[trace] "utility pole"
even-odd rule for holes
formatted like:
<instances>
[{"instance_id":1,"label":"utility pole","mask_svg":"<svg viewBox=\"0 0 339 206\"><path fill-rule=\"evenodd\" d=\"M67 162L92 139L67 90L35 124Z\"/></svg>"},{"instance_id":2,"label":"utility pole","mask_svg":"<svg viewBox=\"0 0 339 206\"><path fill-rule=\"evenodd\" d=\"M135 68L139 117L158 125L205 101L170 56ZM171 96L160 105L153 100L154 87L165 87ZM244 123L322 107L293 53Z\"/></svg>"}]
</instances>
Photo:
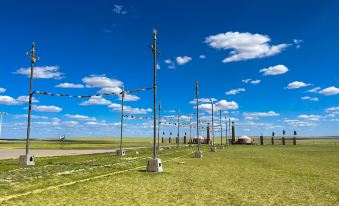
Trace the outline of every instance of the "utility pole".
<instances>
[{"instance_id":1,"label":"utility pole","mask_svg":"<svg viewBox=\"0 0 339 206\"><path fill-rule=\"evenodd\" d=\"M177 133L177 138L176 142L177 144L177 148L179 148L179 144L180 132L180 124L179 126L180 122L180 108L178 111L178 115L177 130L178 130Z\"/></svg>"},{"instance_id":2,"label":"utility pole","mask_svg":"<svg viewBox=\"0 0 339 206\"><path fill-rule=\"evenodd\" d=\"M192 142L191 138L192 126L192 114L190 114L190 143L193 143ZM191 145L192 144L190 144L190 145Z\"/></svg>"},{"instance_id":3,"label":"utility pole","mask_svg":"<svg viewBox=\"0 0 339 206\"><path fill-rule=\"evenodd\" d=\"M196 120L197 124L196 126L196 130L198 145L198 151L195 152L195 158L202 158L202 151L200 151L200 145L199 128L199 107L198 109L199 102L198 95L199 97L198 85L198 81L197 79L195 83L196 89Z\"/></svg>"},{"instance_id":4,"label":"utility pole","mask_svg":"<svg viewBox=\"0 0 339 206\"><path fill-rule=\"evenodd\" d=\"M5 112L0 112L0 139L2 136L2 130L3 116L7 115L7 113Z\"/></svg>"},{"instance_id":5,"label":"utility pole","mask_svg":"<svg viewBox=\"0 0 339 206\"><path fill-rule=\"evenodd\" d=\"M226 147L228 144L228 128L227 124L228 124L227 120L227 116L225 114L225 124L226 122L225 126L226 138Z\"/></svg>"},{"instance_id":6,"label":"utility pole","mask_svg":"<svg viewBox=\"0 0 339 206\"><path fill-rule=\"evenodd\" d=\"M161 119L160 113L161 109L161 105L159 103L158 108L159 112L158 113L158 147L157 147L160 152L160 138L159 140L160 136L159 138L160 134L159 136L160 130L160 126L161 122L160 117Z\"/></svg>"},{"instance_id":7,"label":"utility pole","mask_svg":"<svg viewBox=\"0 0 339 206\"><path fill-rule=\"evenodd\" d=\"M223 149L224 148L223 143L223 137L222 122L222 112L220 109L220 114L219 118L220 124L219 122L220 126L220 130L221 142L221 148Z\"/></svg>"},{"instance_id":8,"label":"utility pole","mask_svg":"<svg viewBox=\"0 0 339 206\"><path fill-rule=\"evenodd\" d=\"M35 55L35 44L33 41L31 50L30 52L26 52L26 55L30 57L31 61L30 75L29 84L29 93L28 112L27 123L26 142L26 148L25 155L21 155L19 158L19 163L23 166L33 166L35 165L34 156L29 154L30 135L31 117L32 104L33 90L33 81L34 69L34 65L38 59L40 58Z\"/></svg>"},{"instance_id":9,"label":"utility pole","mask_svg":"<svg viewBox=\"0 0 339 206\"><path fill-rule=\"evenodd\" d=\"M121 96L121 116L120 133L120 148L117 152L118 157L119 156L123 156L125 155L125 151L122 149L122 145L123 131L123 125L124 121L123 123L124 115L124 100L125 94L124 87L122 87Z\"/></svg>"},{"instance_id":10,"label":"utility pole","mask_svg":"<svg viewBox=\"0 0 339 206\"><path fill-rule=\"evenodd\" d=\"M211 152L216 152L215 140L214 135L214 102L212 98L209 100L211 101L212 109L212 137L213 141L211 149Z\"/></svg>"},{"instance_id":11,"label":"utility pole","mask_svg":"<svg viewBox=\"0 0 339 206\"><path fill-rule=\"evenodd\" d=\"M156 158L156 125L157 121L156 114L156 105L157 85L157 77L156 73L157 69L157 65L156 58L158 54L156 40L157 42L157 32L154 28L153 31L153 43L151 47L153 54L153 60L154 58L153 65L153 92L154 90L153 97L153 111L154 109L153 119L153 159L149 159L147 167L147 171L150 172L162 172L163 170L162 164L161 160Z\"/></svg>"}]
</instances>

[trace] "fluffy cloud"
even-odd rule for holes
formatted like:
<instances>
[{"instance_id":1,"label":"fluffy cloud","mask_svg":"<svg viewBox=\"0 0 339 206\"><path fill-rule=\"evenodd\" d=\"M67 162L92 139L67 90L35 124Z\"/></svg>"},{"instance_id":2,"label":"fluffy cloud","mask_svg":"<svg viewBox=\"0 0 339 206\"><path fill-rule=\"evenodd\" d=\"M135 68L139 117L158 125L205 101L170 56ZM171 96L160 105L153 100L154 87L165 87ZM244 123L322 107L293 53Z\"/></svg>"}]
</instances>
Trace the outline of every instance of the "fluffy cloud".
<instances>
[{"instance_id":1,"label":"fluffy cloud","mask_svg":"<svg viewBox=\"0 0 339 206\"><path fill-rule=\"evenodd\" d=\"M62 108L54 106L48 106L42 105L40 106L36 105L32 105L32 109L33 111L42 112L61 112L62 110Z\"/></svg>"},{"instance_id":2,"label":"fluffy cloud","mask_svg":"<svg viewBox=\"0 0 339 206\"><path fill-rule=\"evenodd\" d=\"M245 118L250 120L253 119L258 119L262 117L275 117L280 115L280 114L273 111L268 111L270 112L244 112L243 115Z\"/></svg>"},{"instance_id":3,"label":"fluffy cloud","mask_svg":"<svg viewBox=\"0 0 339 206\"><path fill-rule=\"evenodd\" d=\"M318 93L318 91L322 88L318 87L315 87L315 88L308 90L305 92L312 93Z\"/></svg>"},{"instance_id":4,"label":"fluffy cloud","mask_svg":"<svg viewBox=\"0 0 339 206\"><path fill-rule=\"evenodd\" d=\"M290 119L286 119L285 121L284 119L284 122L293 127L313 127L319 125L313 122L303 121Z\"/></svg>"},{"instance_id":5,"label":"fluffy cloud","mask_svg":"<svg viewBox=\"0 0 339 206\"><path fill-rule=\"evenodd\" d=\"M34 119L48 119L48 117L46 116L32 115L31 114L31 118ZM27 114L21 114L19 115L14 115L13 117L16 119L23 118L27 118Z\"/></svg>"},{"instance_id":6,"label":"fluffy cloud","mask_svg":"<svg viewBox=\"0 0 339 206\"><path fill-rule=\"evenodd\" d=\"M206 55L202 55L204 54L200 55L199 56L200 59L205 59L206 57Z\"/></svg>"},{"instance_id":7,"label":"fluffy cloud","mask_svg":"<svg viewBox=\"0 0 339 206\"><path fill-rule=\"evenodd\" d=\"M233 101L229 102L226 100L221 100L219 101L214 103L213 108L215 111L224 110L234 110L239 108L238 104L237 103ZM203 104L199 105L199 109L203 111L211 112L212 108L212 104L208 103L210 104Z\"/></svg>"},{"instance_id":8,"label":"fluffy cloud","mask_svg":"<svg viewBox=\"0 0 339 206\"><path fill-rule=\"evenodd\" d=\"M252 79L249 78L249 79L242 80L242 82L246 84L250 82Z\"/></svg>"},{"instance_id":9,"label":"fluffy cloud","mask_svg":"<svg viewBox=\"0 0 339 206\"><path fill-rule=\"evenodd\" d=\"M280 75L285 73L289 71L287 67L283 65L275 65L277 66L273 66L266 68L262 69L258 72L263 73L264 76L269 76Z\"/></svg>"},{"instance_id":10,"label":"fluffy cloud","mask_svg":"<svg viewBox=\"0 0 339 206\"><path fill-rule=\"evenodd\" d=\"M235 95L241 92L245 92L246 90L243 88L239 88L237 89L233 89L225 93L227 95Z\"/></svg>"},{"instance_id":11,"label":"fluffy cloud","mask_svg":"<svg viewBox=\"0 0 339 206\"><path fill-rule=\"evenodd\" d=\"M295 89L308 86L311 84L307 84L303 82L295 81L290 83L289 83L287 87L287 89Z\"/></svg>"},{"instance_id":12,"label":"fluffy cloud","mask_svg":"<svg viewBox=\"0 0 339 206\"><path fill-rule=\"evenodd\" d=\"M316 101L314 102L319 101L319 98L315 97L314 98L307 96L301 97L302 101L303 100Z\"/></svg>"},{"instance_id":13,"label":"fluffy cloud","mask_svg":"<svg viewBox=\"0 0 339 206\"><path fill-rule=\"evenodd\" d=\"M19 102L13 98L9 96L0 96L0 104L9 105L15 105L19 104Z\"/></svg>"},{"instance_id":14,"label":"fluffy cloud","mask_svg":"<svg viewBox=\"0 0 339 206\"><path fill-rule=\"evenodd\" d=\"M212 35L205 38L205 42L211 47L216 49L231 50L228 57L223 60L224 63L236 61L240 61L271 56L278 54L284 50L285 48L289 46L288 44L270 45L269 43L271 40L269 36L265 35L248 33L232 32L227 32L225 33L221 33L216 35Z\"/></svg>"},{"instance_id":15,"label":"fluffy cloud","mask_svg":"<svg viewBox=\"0 0 339 206\"><path fill-rule=\"evenodd\" d=\"M339 107L332 107L325 109L325 112L332 112L339 111Z\"/></svg>"},{"instance_id":16,"label":"fluffy cloud","mask_svg":"<svg viewBox=\"0 0 339 206\"><path fill-rule=\"evenodd\" d=\"M80 120L85 121L96 121L96 118L95 117L91 117L83 115L79 115L79 114L74 115L66 114L65 117L72 119Z\"/></svg>"},{"instance_id":17,"label":"fluffy cloud","mask_svg":"<svg viewBox=\"0 0 339 206\"><path fill-rule=\"evenodd\" d=\"M113 87L111 88L103 88L98 91L99 94L113 93L118 94L122 92L122 89L118 87Z\"/></svg>"},{"instance_id":18,"label":"fluffy cloud","mask_svg":"<svg viewBox=\"0 0 339 206\"><path fill-rule=\"evenodd\" d=\"M6 89L5 88L1 88L0 86L0 93L2 93L6 92Z\"/></svg>"},{"instance_id":19,"label":"fluffy cloud","mask_svg":"<svg viewBox=\"0 0 339 206\"><path fill-rule=\"evenodd\" d=\"M17 99L18 102L21 103L28 103L29 101L29 96L19 96ZM32 97L32 103L36 103L39 102L35 97Z\"/></svg>"},{"instance_id":20,"label":"fluffy cloud","mask_svg":"<svg viewBox=\"0 0 339 206\"><path fill-rule=\"evenodd\" d=\"M86 84L86 87L91 88L108 88L121 87L123 83L123 82L120 81L115 79L111 79L107 77L104 75L90 75L92 76L85 77L81 80Z\"/></svg>"},{"instance_id":21,"label":"fluffy cloud","mask_svg":"<svg viewBox=\"0 0 339 206\"><path fill-rule=\"evenodd\" d=\"M47 79L62 79L63 77L63 73L59 72L59 66L45 66L43 67L34 67L34 71L33 76L34 78ZM25 75L28 77L30 77L30 68L21 68L14 72L14 74L18 74Z\"/></svg>"},{"instance_id":22,"label":"fluffy cloud","mask_svg":"<svg viewBox=\"0 0 339 206\"><path fill-rule=\"evenodd\" d=\"M326 88L320 91L319 92L319 93L327 96L334 95L335 95L339 94L339 88L337 88L333 86Z\"/></svg>"},{"instance_id":23,"label":"fluffy cloud","mask_svg":"<svg viewBox=\"0 0 339 206\"><path fill-rule=\"evenodd\" d=\"M107 100L104 98L100 96L94 96L90 98L86 101L79 104L85 106L92 105L108 105L112 103L111 101Z\"/></svg>"},{"instance_id":24,"label":"fluffy cloud","mask_svg":"<svg viewBox=\"0 0 339 206\"><path fill-rule=\"evenodd\" d=\"M254 85L256 85L260 83L262 81L260 80L252 80L250 83Z\"/></svg>"},{"instance_id":25,"label":"fluffy cloud","mask_svg":"<svg viewBox=\"0 0 339 206\"><path fill-rule=\"evenodd\" d=\"M304 119L310 121L319 121L321 117L320 115L299 115L298 118Z\"/></svg>"},{"instance_id":26,"label":"fluffy cloud","mask_svg":"<svg viewBox=\"0 0 339 206\"><path fill-rule=\"evenodd\" d=\"M198 99L199 103L208 103L212 101L215 102L218 100L214 98L200 98ZM192 104L196 104L196 99L193 100L188 103Z\"/></svg>"},{"instance_id":27,"label":"fluffy cloud","mask_svg":"<svg viewBox=\"0 0 339 206\"><path fill-rule=\"evenodd\" d=\"M176 68L175 61L174 63L171 59L167 59L163 62L165 62L165 64L167 64L169 69L175 69Z\"/></svg>"},{"instance_id":28,"label":"fluffy cloud","mask_svg":"<svg viewBox=\"0 0 339 206\"><path fill-rule=\"evenodd\" d=\"M301 43L303 43L303 40L297 39L293 39L293 43L294 43L297 49L299 49L301 47Z\"/></svg>"},{"instance_id":29,"label":"fluffy cloud","mask_svg":"<svg viewBox=\"0 0 339 206\"><path fill-rule=\"evenodd\" d=\"M138 96L130 94L125 94L124 99L124 101L138 101L140 98ZM119 100L121 100L121 95L119 95Z\"/></svg>"},{"instance_id":30,"label":"fluffy cloud","mask_svg":"<svg viewBox=\"0 0 339 206\"><path fill-rule=\"evenodd\" d=\"M177 57L176 58L176 63L179 65L183 65L191 61L193 59L191 57L185 56L181 56L183 57L179 56Z\"/></svg>"},{"instance_id":31,"label":"fluffy cloud","mask_svg":"<svg viewBox=\"0 0 339 206\"><path fill-rule=\"evenodd\" d=\"M153 109L147 108L148 109L138 108L133 108L129 106L124 105L124 113L135 114L146 114L153 111L151 110ZM121 111L121 104L119 104L113 103L108 106L108 107L112 109L114 111Z\"/></svg>"},{"instance_id":32,"label":"fluffy cloud","mask_svg":"<svg viewBox=\"0 0 339 206\"><path fill-rule=\"evenodd\" d=\"M60 88L84 88L84 85L80 84L67 83L66 81L66 83L62 83L55 86L55 87Z\"/></svg>"}]
</instances>

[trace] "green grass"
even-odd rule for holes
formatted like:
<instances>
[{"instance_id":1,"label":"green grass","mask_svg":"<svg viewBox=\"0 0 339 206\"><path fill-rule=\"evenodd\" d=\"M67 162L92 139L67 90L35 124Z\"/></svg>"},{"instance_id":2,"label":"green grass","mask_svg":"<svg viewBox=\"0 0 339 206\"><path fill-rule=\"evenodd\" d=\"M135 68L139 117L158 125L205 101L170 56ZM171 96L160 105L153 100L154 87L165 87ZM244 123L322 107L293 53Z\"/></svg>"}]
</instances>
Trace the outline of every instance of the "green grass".
<instances>
[{"instance_id":1,"label":"green grass","mask_svg":"<svg viewBox=\"0 0 339 206\"><path fill-rule=\"evenodd\" d=\"M195 148L167 149L161 151L160 156L164 163L164 172L158 174L146 173L143 168L152 152L148 149L139 150L140 154L136 156L130 151L124 159L110 154L84 155L80 156L36 158L37 166L30 168L22 169L18 167L16 160L0 160L0 200L9 196L13 198L1 203L5 205L339 205L339 145L329 144L309 145L300 144L296 146L288 145L243 146L238 145L220 149L215 153L208 152L208 147L203 147L204 155L202 159L192 158ZM138 169L116 174L99 177L103 175L132 168ZM51 187L71 182L75 184L59 187ZM37 193L21 196L19 195L33 190Z\"/></svg>"},{"instance_id":2,"label":"green grass","mask_svg":"<svg viewBox=\"0 0 339 206\"><path fill-rule=\"evenodd\" d=\"M60 149L62 148L67 150L68 149L108 149L115 148L119 147L120 143L120 138L71 138L63 140L62 145L59 140L51 139L34 139L30 140L30 149ZM151 138L124 138L123 141L124 147L141 147L150 146L153 141ZM25 139L13 139L11 140L0 140L0 149L25 149Z\"/></svg>"}]
</instances>

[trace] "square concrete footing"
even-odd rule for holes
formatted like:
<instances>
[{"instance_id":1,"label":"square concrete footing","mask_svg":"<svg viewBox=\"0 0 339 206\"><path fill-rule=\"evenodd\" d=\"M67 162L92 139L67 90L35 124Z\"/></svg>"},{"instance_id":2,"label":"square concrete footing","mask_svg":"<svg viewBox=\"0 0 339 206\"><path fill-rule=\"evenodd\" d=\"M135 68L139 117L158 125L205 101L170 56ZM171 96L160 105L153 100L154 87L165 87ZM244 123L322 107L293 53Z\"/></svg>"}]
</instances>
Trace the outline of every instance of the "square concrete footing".
<instances>
[{"instance_id":1,"label":"square concrete footing","mask_svg":"<svg viewBox=\"0 0 339 206\"><path fill-rule=\"evenodd\" d=\"M163 167L161 159L157 158L155 159L151 158L153 159L149 159L147 165L147 170L145 171L150 172L154 172L158 173L159 172L163 172Z\"/></svg>"},{"instance_id":2,"label":"square concrete footing","mask_svg":"<svg viewBox=\"0 0 339 206\"><path fill-rule=\"evenodd\" d=\"M125 156L125 150L123 149L120 150L120 149L116 151L117 155L120 156Z\"/></svg>"},{"instance_id":3,"label":"square concrete footing","mask_svg":"<svg viewBox=\"0 0 339 206\"><path fill-rule=\"evenodd\" d=\"M23 167L34 166L35 164L35 159L34 155L28 154L27 156L25 155L20 155L19 158L19 165L21 165Z\"/></svg>"},{"instance_id":4,"label":"square concrete footing","mask_svg":"<svg viewBox=\"0 0 339 206\"><path fill-rule=\"evenodd\" d=\"M210 152L216 152L217 151L217 147L216 146L212 146L210 150Z\"/></svg>"},{"instance_id":5,"label":"square concrete footing","mask_svg":"<svg viewBox=\"0 0 339 206\"><path fill-rule=\"evenodd\" d=\"M203 154L201 150L199 150L195 152L194 157L197 158L202 158L203 156Z\"/></svg>"}]
</instances>

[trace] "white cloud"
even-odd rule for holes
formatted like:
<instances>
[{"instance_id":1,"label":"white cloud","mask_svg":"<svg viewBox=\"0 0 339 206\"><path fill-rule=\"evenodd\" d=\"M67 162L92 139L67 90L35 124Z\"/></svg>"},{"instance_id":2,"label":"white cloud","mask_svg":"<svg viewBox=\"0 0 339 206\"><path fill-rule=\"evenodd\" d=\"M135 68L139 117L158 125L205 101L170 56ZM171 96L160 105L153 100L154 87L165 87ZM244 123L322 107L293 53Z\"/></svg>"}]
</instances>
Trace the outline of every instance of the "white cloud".
<instances>
[{"instance_id":1,"label":"white cloud","mask_svg":"<svg viewBox=\"0 0 339 206\"><path fill-rule=\"evenodd\" d=\"M333 86L326 88L320 91L319 92L319 93L327 96L334 95L335 95L339 94L339 88L337 88Z\"/></svg>"},{"instance_id":2,"label":"white cloud","mask_svg":"<svg viewBox=\"0 0 339 206\"><path fill-rule=\"evenodd\" d=\"M266 68L262 69L258 72L263 73L264 76L269 76L280 75L285 73L289 71L287 67L283 65L275 65L277 66L273 66Z\"/></svg>"},{"instance_id":3,"label":"white cloud","mask_svg":"<svg viewBox=\"0 0 339 206\"><path fill-rule=\"evenodd\" d=\"M91 117L83 115L79 115L79 114L74 115L66 114L65 117L72 119L80 120L85 121L96 121L96 118L95 117Z\"/></svg>"},{"instance_id":4,"label":"white cloud","mask_svg":"<svg viewBox=\"0 0 339 206\"><path fill-rule=\"evenodd\" d=\"M123 83L123 82L119 81L121 80L111 79L109 78L104 75L90 75L92 76L85 77L81 80L86 84L86 87L91 88L108 88L121 87Z\"/></svg>"},{"instance_id":5,"label":"white cloud","mask_svg":"<svg viewBox=\"0 0 339 206\"><path fill-rule=\"evenodd\" d=\"M160 70L161 68L159 64L157 64L156 67L156 69Z\"/></svg>"},{"instance_id":6,"label":"white cloud","mask_svg":"<svg viewBox=\"0 0 339 206\"><path fill-rule=\"evenodd\" d=\"M2 93L6 92L6 89L5 88L1 88L0 86L0 93Z\"/></svg>"},{"instance_id":7,"label":"white cloud","mask_svg":"<svg viewBox=\"0 0 339 206\"><path fill-rule=\"evenodd\" d=\"M208 103L212 101L215 102L218 100L214 98L200 98L198 99L199 103ZM188 103L192 104L196 104L196 99L193 100Z\"/></svg>"},{"instance_id":8,"label":"white cloud","mask_svg":"<svg viewBox=\"0 0 339 206\"><path fill-rule=\"evenodd\" d=\"M246 90L243 88L239 88L237 89L233 89L225 93L227 95L235 95L241 92L245 92Z\"/></svg>"},{"instance_id":9,"label":"white cloud","mask_svg":"<svg viewBox=\"0 0 339 206\"><path fill-rule=\"evenodd\" d=\"M124 6L123 5L119 5L115 4L114 6L113 4L113 8L112 11L117 14L122 15L124 15L128 13L127 10L124 10Z\"/></svg>"},{"instance_id":10,"label":"white cloud","mask_svg":"<svg viewBox=\"0 0 339 206\"><path fill-rule=\"evenodd\" d=\"M125 94L124 99L124 101L138 101L140 98L138 96L130 94ZM119 95L119 100L121 100L121 95Z\"/></svg>"},{"instance_id":11,"label":"white cloud","mask_svg":"<svg viewBox=\"0 0 339 206\"><path fill-rule=\"evenodd\" d=\"M256 85L260 83L262 81L260 80L252 80L250 83L254 85Z\"/></svg>"},{"instance_id":12,"label":"white cloud","mask_svg":"<svg viewBox=\"0 0 339 206\"><path fill-rule=\"evenodd\" d=\"M319 121L321 117L320 115L299 115L298 118L304 119L310 121Z\"/></svg>"},{"instance_id":13,"label":"white cloud","mask_svg":"<svg viewBox=\"0 0 339 206\"><path fill-rule=\"evenodd\" d=\"M280 115L280 114L273 111L268 111L270 112L244 112L243 115L246 119L257 119L263 117L275 117Z\"/></svg>"},{"instance_id":14,"label":"white cloud","mask_svg":"<svg viewBox=\"0 0 339 206\"><path fill-rule=\"evenodd\" d=\"M253 79L247 78L249 79L242 80L242 82L246 84L248 83Z\"/></svg>"},{"instance_id":15,"label":"white cloud","mask_svg":"<svg viewBox=\"0 0 339 206\"><path fill-rule=\"evenodd\" d=\"M296 120L291 119L288 119L284 120L284 122L293 127L313 127L319 125L313 122L311 122Z\"/></svg>"},{"instance_id":16,"label":"white cloud","mask_svg":"<svg viewBox=\"0 0 339 206\"><path fill-rule=\"evenodd\" d=\"M108 105L112 103L111 101L107 100L104 98L100 96L94 96L88 99L88 100L81 103L79 104L84 106L93 105Z\"/></svg>"},{"instance_id":17,"label":"white cloud","mask_svg":"<svg viewBox=\"0 0 339 206\"><path fill-rule=\"evenodd\" d=\"M13 98L9 96L0 96L0 104L9 105L15 105L19 104L19 102Z\"/></svg>"},{"instance_id":18,"label":"white cloud","mask_svg":"<svg viewBox=\"0 0 339 206\"><path fill-rule=\"evenodd\" d=\"M173 63L172 60L168 59L167 59L163 61L167 64L172 64Z\"/></svg>"},{"instance_id":19,"label":"white cloud","mask_svg":"<svg viewBox=\"0 0 339 206\"><path fill-rule=\"evenodd\" d=\"M29 101L29 96L19 96L17 99L18 102L21 103L28 103ZM32 103L36 103L39 102L35 97L32 97Z\"/></svg>"},{"instance_id":20,"label":"white cloud","mask_svg":"<svg viewBox=\"0 0 339 206\"><path fill-rule=\"evenodd\" d=\"M207 56L202 54L200 55L199 56L200 59L205 59L206 57Z\"/></svg>"},{"instance_id":21,"label":"white cloud","mask_svg":"<svg viewBox=\"0 0 339 206\"><path fill-rule=\"evenodd\" d=\"M301 97L302 100L305 100L316 101L314 102L319 101L319 98L315 97L314 98L307 96Z\"/></svg>"},{"instance_id":22,"label":"white cloud","mask_svg":"<svg viewBox=\"0 0 339 206\"><path fill-rule=\"evenodd\" d=\"M174 110L168 110L164 112L174 113L177 111Z\"/></svg>"},{"instance_id":23,"label":"white cloud","mask_svg":"<svg viewBox=\"0 0 339 206\"><path fill-rule=\"evenodd\" d=\"M215 111L224 110L234 110L239 108L239 107L237 103L233 101L229 102L226 100L221 100L219 101L214 103L213 108ZM199 105L199 109L203 111L211 112L212 108L212 104L208 103L210 104L203 104Z\"/></svg>"},{"instance_id":24,"label":"white cloud","mask_svg":"<svg viewBox=\"0 0 339 206\"><path fill-rule=\"evenodd\" d=\"M63 77L63 73L59 72L59 66L45 66L43 67L34 67L33 77L39 79L37 78L44 79L62 79ZM31 68L21 68L17 70L14 74L20 74L25 75L30 78Z\"/></svg>"},{"instance_id":25,"label":"white cloud","mask_svg":"<svg viewBox=\"0 0 339 206\"><path fill-rule=\"evenodd\" d=\"M211 47L216 49L231 50L228 57L223 60L224 63L236 61L240 61L271 56L278 54L284 50L285 48L289 46L288 44L270 45L269 43L271 40L269 36L265 35L248 33L232 32L227 32L225 33L221 33L216 35L212 35L205 38L205 42Z\"/></svg>"},{"instance_id":26,"label":"white cloud","mask_svg":"<svg viewBox=\"0 0 339 206\"><path fill-rule=\"evenodd\" d=\"M185 56L181 56L183 57L179 56L177 57L176 58L176 63L179 65L183 65L191 61L193 59L191 57Z\"/></svg>"},{"instance_id":27,"label":"white cloud","mask_svg":"<svg viewBox=\"0 0 339 206\"><path fill-rule=\"evenodd\" d=\"M129 106L124 105L124 113L135 114L146 114L153 111L151 110L153 109L147 108L148 109L138 108L133 108ZM114 111L121 111L121 104L113 103L107 107L111 108Z\"/></svg>"},{"instance_id":28,"label":"white cloud","mask_svg":"<svg viewBox=\"0 0 339 206\"><path fill-rule=\"evenodd\" d=\"M103 88L98 91L99 94L108 94L113 93L118 94L122 92L122 89L118 87L113 87L109 88Z\"/></svg>"},{"instance_id":29,"label":"white cloud","mask_svg":"<svg viewBox=\"0 0 339 206\"><path fill-rule=\"evenodd\" d=\"M66 83L62 83L55 86L55 87L60 88L84 88L84 85L80 84L67 83L66 81Z\"/></svg>"},{"instance_id":30,"label":"white cloud","mask_svg":"<svg viewBox=\"0 0 339 206\"><path fill-rule=\"evenodd\" d=\"M174 63L171 59L168 59L164 60L165 64L167 64L169 69L175 69L176 68L175 61Z\"/></svg>"},{"instance_id":31,"label":"white cloud","mask_svg":"<svg viewBox=\"0 0 339 206\"><path fill-rule=\"evenodd\" d=\"M307 84L303 82L295 81L293 82L289 83L287 87L287 89L295 89L308 86L312 84Z\"/></svg>"},{"instance_id":32,"label":"white cloud","mask_svg":"<svg viewBox=\"0 0 339 206\"><path fill-rule=\"evenodd\" d=\"M36 105L32 105L32 109L33 111L42 112L61 112L62 110L62 108L55 106L48 106L42 105L40 106Z\"/></svg>"},{"instance_id":33,"label":"white cloud","mask_svg":"<svg viewBox=\"0 0 339 206\"><path fill-rule=\"evenodd\" d=\"M299 49L301 47L301 43L303 43L303 40L297 39L293 39L293 43L294 43L297 49Z\"/></svg>"},{"instance_id":34,"label":"white cloud","mask_svg":"<svg viewBox=\"0 0 339 206\"><path fill-rule=\"evenodd\" d=\"M325 109L325 112L332 112L339 111L339 107L332 107Z\"/></svg>"},{"instance_id":35,"label":"white cloud","mask_svg":"<svg viewBox=\"0 0 339 206\"><path fill-rule=\"evenodd\" d=\"M315 88L308 90L305 92L312 93L318 93L318 91L322 88L318 87L315 87Z\"/></svg>"},{"instance_id":36,"label":"white cloud","mask_svg":"<svg viewBox=\"0 0 339 206\"><path fill-rule=\"evenodd\" d=\"M31 114L31 118L34 119L48 119L48 117L46 116L32 115ZM13 117L16 119L23 118L27 118L27 114L21 114L19 115L14 115Z\"/></svg>"}]
</instances>

